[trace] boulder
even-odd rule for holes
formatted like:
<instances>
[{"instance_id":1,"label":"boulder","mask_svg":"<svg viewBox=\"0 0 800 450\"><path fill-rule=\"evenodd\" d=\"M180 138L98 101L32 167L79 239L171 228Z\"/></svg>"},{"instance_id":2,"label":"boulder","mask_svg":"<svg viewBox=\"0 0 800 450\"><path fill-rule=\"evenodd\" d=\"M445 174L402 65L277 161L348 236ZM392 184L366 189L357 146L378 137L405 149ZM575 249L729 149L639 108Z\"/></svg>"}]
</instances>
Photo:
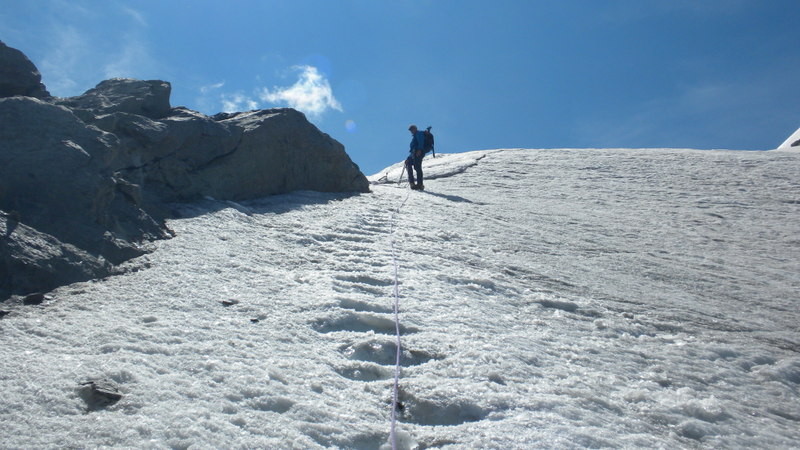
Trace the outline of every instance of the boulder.
<instances>
[{"instance_id":1,"label":"boulder","mask_svg":"<svg viewBox=\"0 0 800 450\"><path fill-rule=\"evenodd\" d=\"M246 199L299 190L311 190L327 192L369 192L369 182L346 153L343 146L309 122L303 114L293 109L278 108L231 114L221 114L213 117L222 123L242 130L241 140L235 150L199 168L196 174L205 190L205 195L232 200Z\"/></svg>"},{"instance_id":2,"label":"boulder","mask_svg":"<svg viewBox=\"0 0 800 450\"><path fill-rule=\"evenodd\" d=\"M40 98L49 98L50 95L46 88L41 82L41 77L40 73L32 62L19 50L9 47L0 40L0 97L25 96Z\"/></svg>"},{"instance_id":3,"label":"boulder","mask_svg":"<svg viewBox=\"0 0 800 450\"><path fill-rule=\"evenodd\" d=\"M80 383L80 387L78 390L79 396L87 403L87 412L96 411L112 405L116 403L124 397L119 386L114 382L107 378L101 378L99 379L90 379L84 382Z\"/></svg>"},{"instance_id":4,"label":"boulder","mask_svg":"<svg viewBox=\"0 0 800 450\"><path fill-rule=\"evenodd\" d=\"M61 99L57 99L56 102L73 110L84 120L90 119L91 115L98 116L120 112L139 115L153 119L158 119L169 113L170 109L169 99L171 91L171 86L167 81L154 80L146 81L122 78L114 78L100 83L94 88L79 96Z\"/></svg>"},{"instance_id":5,"label":"boulder","mask_svg":"<svg viewBox=\"0 0 800 450\"><path fill-rule=\"evenodd\" d=\"M110 166L119 143L116 136L85 124L66 108L29 97L0 98L0 175L0 209L16 213L20 222L93 254L101 256L116 264L143 253L138 243L142 241L167 237L166 228L154 220L136 204L135 188L130 183L113 177Z\"/></svg>"},{"instance_id":6,"label":"boulder","mask_svg":"<svg viewBox=\"0 0 800 450\"><path fill-rule=\"evenodd\" d=\"M174 108L168 116L151 123L129 117L117 119L115 127L110 127L111 119L99 118L94 124L119 136L123 141L136 143L126 151L130 159L128 166L119 168L119 173L132 182L143 187L148 211L153 212L159 203L192 201L207 196L222 200L244 200L297 190L313 190L331 192L368 192L368 182L338 142L321 132L298 111L291 109L272 109L233 114L218 114L212 118L185 108Z\"/></svg>"},{"instance_id":7,"label":"boulder","mask_svg":"<svg viewBox=\"0 0 800 450\"><path fill-rule=\"evenodd\" d=\"M0 300L14 294L21 294L49 290L62 285L106 276L111 273L112 266L102 258L90 254L72 245L63 243L54 237L36 230L18 221L16 215L0 211L0 283Z\"/></svg>"},{"instance_id":8,"label":"boulder","mask_svg":"<svg viewBox=\"0 0 800 450\"><path fill-rule=\"evenodd\" d=\"M37 292L35 293L29 294L23 297L22 302L25 305L39 305L43 303L43 302L49 298L43 292Z\"/></svg>"}]
</instances>

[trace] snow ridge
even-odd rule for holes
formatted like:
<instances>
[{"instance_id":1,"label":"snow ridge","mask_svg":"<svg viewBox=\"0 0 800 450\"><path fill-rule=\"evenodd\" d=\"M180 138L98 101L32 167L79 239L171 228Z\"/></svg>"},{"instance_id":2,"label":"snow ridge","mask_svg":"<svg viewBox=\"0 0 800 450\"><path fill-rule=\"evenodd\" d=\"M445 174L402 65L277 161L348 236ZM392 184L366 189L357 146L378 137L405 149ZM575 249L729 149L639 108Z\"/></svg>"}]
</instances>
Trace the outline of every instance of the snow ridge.
<instances>
[{"instance_id":1,"label":"snow ridge","mask_svg":"<svg viewBox=\"0 0 800 450\"><path fill-rule=\"evenodd\" d=\"M778 148L778 150L800 150L800 127L795 132L786 139Z\"/></svg>"}]
</instances>

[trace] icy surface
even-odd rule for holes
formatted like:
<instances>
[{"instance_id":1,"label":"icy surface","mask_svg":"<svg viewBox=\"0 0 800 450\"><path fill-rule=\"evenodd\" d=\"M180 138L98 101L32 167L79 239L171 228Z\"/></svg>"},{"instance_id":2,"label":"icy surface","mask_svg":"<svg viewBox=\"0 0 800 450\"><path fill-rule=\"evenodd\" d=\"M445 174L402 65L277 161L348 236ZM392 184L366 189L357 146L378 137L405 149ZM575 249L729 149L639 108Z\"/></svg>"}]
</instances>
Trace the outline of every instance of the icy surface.
<instances>
[{"instance_id":1,"label":"icy surface","mask_svg":"<svg viewBox=\"0 0 800 450\"><path fill-rule=\"evenodd\" d=\"M135 261L129 274L58 289L43 305L19 307L0 320L0 391L0 446L8 448L96 447L169 448L377 448L388 442L393 358L391 215L405 201L396 218L404 354L401 381L400 446L421 448L728 447L788 448L800 443L800 349L798 299L800 288L800 153L657 150L504 150L447 155L426 159L426 192L416 192L398 184L400 165L374 176L373 194L348 196L303 192L239 204L213 201L177 206L183 218L169 222L178 237L160 243L157 252ZM90 409L80 395L81 382L108 378L124 396L106 408Z\"/></svg>"}]
</instances>

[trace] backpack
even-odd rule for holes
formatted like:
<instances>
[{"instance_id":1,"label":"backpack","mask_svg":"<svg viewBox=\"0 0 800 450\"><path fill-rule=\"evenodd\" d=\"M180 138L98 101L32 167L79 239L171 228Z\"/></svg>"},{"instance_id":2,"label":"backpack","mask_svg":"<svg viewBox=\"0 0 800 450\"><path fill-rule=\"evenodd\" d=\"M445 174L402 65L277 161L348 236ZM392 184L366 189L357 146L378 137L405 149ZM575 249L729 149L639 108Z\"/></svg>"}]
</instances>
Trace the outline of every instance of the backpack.
<instances>
[{"instance_id":1,"label":"backpack","mask_svg":"<svg viewBox=\"0 0 800 450\"><path fill-rule=\"evenodd\" d=\"M435 159L434 140L434 136L430 131L432 127L430 125L424 132L424 143L423 150L425 155L429 152L433 152L433 156Z\"/></svg>"}]
</instances>

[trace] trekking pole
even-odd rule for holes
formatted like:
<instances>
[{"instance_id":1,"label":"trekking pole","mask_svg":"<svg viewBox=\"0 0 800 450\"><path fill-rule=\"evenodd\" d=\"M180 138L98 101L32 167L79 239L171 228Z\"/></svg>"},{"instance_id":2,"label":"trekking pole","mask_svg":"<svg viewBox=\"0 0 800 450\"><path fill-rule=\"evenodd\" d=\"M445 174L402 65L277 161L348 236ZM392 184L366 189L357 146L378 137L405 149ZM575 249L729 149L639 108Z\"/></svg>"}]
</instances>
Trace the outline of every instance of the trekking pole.
<instances>
[{"instance_id":1,"label":"trekking pole","mask_svg":"<svg viewBox=\"0 0 800 450\"><path fill-rule=\"evenodd\" d=\"M430 133L432 126L428 126L427 129L427 134L430 135L430 141L431 139L430 145L430 149L432 153L433 158L435 158L436 157L435 152L433 137ZM427 138L426 140L426 146L427 144Z\"/></svg>"},{"instance_id":2,"label":"trekking pole","mask_svg":"<svg viewBox=\"0 0 800 450\"><path fill-rule=\"evenodd\" d=\"M404 163L402 171L397 183L399 185L401 182L406 169L405 165Z\"/></svg>"}]
</instances>

